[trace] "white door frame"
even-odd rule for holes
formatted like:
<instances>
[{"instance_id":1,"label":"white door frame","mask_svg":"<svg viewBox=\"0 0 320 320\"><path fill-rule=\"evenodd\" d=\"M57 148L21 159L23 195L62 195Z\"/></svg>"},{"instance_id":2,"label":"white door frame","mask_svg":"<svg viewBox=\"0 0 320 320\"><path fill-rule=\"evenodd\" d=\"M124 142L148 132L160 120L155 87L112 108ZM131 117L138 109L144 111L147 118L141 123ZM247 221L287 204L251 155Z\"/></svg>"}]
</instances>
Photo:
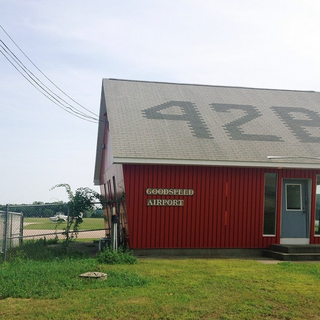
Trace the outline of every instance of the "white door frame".
<instances>
[{"instance_id":1,"label":"white door frame","mask_svg":"<svg viewBox=\"0 0 320 320\"><path fill-rule=\"evenodd\" d=\"M282 196L281 211L281 225L282 225L283 221L282 220L282 216L284 209L283 203L286 201L286 196L285 183L289 183L291 179L293 183L299 181L299 180L303 181L307 181L307 202L308 200L307 207L307 213L308 217L307 218L309 226L309 229L310 229L311 198L311 180L309 179L297 178L283 178L282 181L282 191L281 198ZM284 238L280 236L280 244L297 245L301 245L310 244L310 230L309 230L308 230L306 238ZM280 229L280 231L282 231L282 227Z\"/></svg>"}]
</instances>

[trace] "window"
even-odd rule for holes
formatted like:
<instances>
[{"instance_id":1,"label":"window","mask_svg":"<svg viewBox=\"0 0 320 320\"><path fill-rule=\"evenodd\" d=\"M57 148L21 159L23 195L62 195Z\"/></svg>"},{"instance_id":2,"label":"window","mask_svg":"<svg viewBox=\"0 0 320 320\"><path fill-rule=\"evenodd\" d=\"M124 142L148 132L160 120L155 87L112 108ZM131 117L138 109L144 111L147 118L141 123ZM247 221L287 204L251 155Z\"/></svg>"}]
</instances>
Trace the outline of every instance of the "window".
<instances>
[{"instance_id":1,"label":"window","mask_svg":"<svg viewBox=\"0 0 320 320\"><path fill-rule=\"evenodd\" d=\"M286 210L289 211L301 211L302 209L302 188L301 184L287 184L285 185L286 191Z\"/></svg>"},{"instance_id":2,"label":"window","mask_svg":"<svg viewBox=\"0 0 320 320\"><path fill-rule=\"evenodd\" d=\"M265 173L265 181L264 204L264 217L263 234L266 235L275 235L276 229L276 215L277 193L277 174L275 173Z\"/></svg>"}]
</instances>

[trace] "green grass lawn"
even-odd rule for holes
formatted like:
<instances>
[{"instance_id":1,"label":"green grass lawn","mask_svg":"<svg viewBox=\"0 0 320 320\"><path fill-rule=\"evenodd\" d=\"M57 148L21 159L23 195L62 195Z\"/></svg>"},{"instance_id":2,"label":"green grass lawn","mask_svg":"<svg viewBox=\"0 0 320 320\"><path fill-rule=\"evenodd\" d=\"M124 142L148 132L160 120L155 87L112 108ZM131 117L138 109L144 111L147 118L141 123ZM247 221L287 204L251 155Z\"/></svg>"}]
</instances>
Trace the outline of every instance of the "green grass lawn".
<instances>
[{"instance_id":1,"label":"green grass lawn","mask_svg":"<svg viewBox=\"0 0 320 320\"><path fill-rule=\"evenodd\" d=\"M26 224L23 229L36 230L55 230L55 229L57 225L57 230L63 230L66 226L66 222L64 222L56 224L55 222L51 222L48 218L24 218L24 223ZM102 229L105 227L104 224L104 219L102 218L83 218L83 221L80 226L80 230Z\"/></svg>"},{"instance_id":2,"label":"green grass lawn","mask_svg":"<svg viewBox=\"0 0 320 320\"><path fill-rule=\"evenodd\" d=\"M319 303L320 299L320 263L293 263L267 264L252 260L212 259L142 259L136 265L100 265L95 258L78 260L30 261L11 262L0 264L0 319L5 320L62 319L79 320L132 319L280 319L320 319ZM109 276L107 281L80 279L78 274L89 271L106 272ZM4 298L4 292L11 292L9 296Z\"/></svg>"}]
</instances>

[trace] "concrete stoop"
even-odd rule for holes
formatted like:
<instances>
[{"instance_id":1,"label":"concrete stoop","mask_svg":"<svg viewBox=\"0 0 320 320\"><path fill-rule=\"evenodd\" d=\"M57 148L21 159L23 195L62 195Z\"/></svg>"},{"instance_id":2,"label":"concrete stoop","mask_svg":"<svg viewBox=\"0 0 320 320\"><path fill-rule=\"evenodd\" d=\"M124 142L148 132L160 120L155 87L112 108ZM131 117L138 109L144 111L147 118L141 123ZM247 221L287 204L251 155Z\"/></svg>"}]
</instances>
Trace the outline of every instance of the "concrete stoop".
<instances>
[{"instance_id":1,"label":"concrete stoop","mask_svg":"<svg viewBox=\"0 0 320 320\"><path fill-rule=\"evenodd\" d=\"M320 261L320 245L282 245L272 244L269 250L262 250L263 257L264 256L278 260L285 261Z\"/></svg>"}]
</instances>

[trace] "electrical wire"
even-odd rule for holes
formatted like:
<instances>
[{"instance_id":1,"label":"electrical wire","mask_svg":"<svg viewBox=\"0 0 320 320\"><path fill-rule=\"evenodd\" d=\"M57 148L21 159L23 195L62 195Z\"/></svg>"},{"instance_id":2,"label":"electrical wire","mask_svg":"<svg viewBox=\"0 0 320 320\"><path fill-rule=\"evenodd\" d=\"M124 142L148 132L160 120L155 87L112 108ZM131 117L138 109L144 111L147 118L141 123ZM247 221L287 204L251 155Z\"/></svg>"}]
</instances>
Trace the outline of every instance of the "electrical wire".
<instances>
[{"instance_id":1,"label":"electrical wire","mask_svg":"<svg viewBox=\"0 0 320 320\"><path fill-rule=\"evenodd\" d=\"M88 119L87 115L84 115L73 110L72 108L68 107L68 108L64 105L57 99L51 94L42 86L27 72L22 68L22 72L17 64L11 59L10 60L10 55L6 54L6 50L3 50L0 49L0 51L2 54L17 71L35 88L42 94L52 102L56 105L61 108L65 111L84 120L92 122L97 122L98 120L94 118L89 117L93 119ZM0 48L2 48L3 49L3 47L0 43ZM26 74L26 76L23 72L23 70Z\"/></svg>"},{"instance_id":2,"label":"electrical wire","mask_svg":"<svg viewBox=\"0 0 320 320\"><path fill-rule=\"evenodd\" d=\"M52 102L65 111L83 120L95 123L100 121L99 116L94 113L88 109L84 107L73 99L63 91L56 85L35 65L15 42L5 30L0 24L0 27L9 38L22 53L37 70L56 88L72 101L85 110L96 116L94 117L85 113L69 103L53 91L47 86L32 72L28 69L25 65L13 52L1 39L0 41L0 52L19 73L34 87L47 98Z\"/></svg>"},{"instance_id":3,"label":"electrical wire","mask_svg":"<svg viewBox=\"0 0 320 320\"><path fill-rule=\"evenodd\" d=\"M76 114L64 108L44 92L29 79L23 74L9 58L4 54L2 50L0 50L0 51L9 62L24 78L36 89L47 98L52 102L65 111L83 120L96 123L98 121L91 121Z\"/></svg>"},{"instance_id":4,"label":"electrical wire","mask_svg":"<svg viewBox=\"0 0 320 320\"><path fill-rule=\"evenodd\" d=\"M98 116L98 115L86 108L80 104L72 98L61 89L49 78L40 70L37 66L24 52L12 38L0 24L0 27L8 37L15 45L20 51L29 61L45 78L61 92L74 102L79 106L85 110L96 116Z\"/></svg>"},{"instance_id":5,"label":"electrical wire","mask_svg":"<svg viewBox=\"0 0 320 320\"><path fill-rule=\"evenodd\" d=\"M36 85L40 88L40 92L45 94L46 97L51 96L50 100L53 102L54 99L55 103L60 105L64 110L69 109L69 111L78 115L82 117L97 121L98 119L88 115L83 112L76 109L70 104L60 97L58 96L49 88L37 77L22 63L8 47L4 44L2 40L0 40L0 48L2 48L1 52L14 67L19 71L18 67L27 75L29 79L25 77L31 84L30 80Z\"/></svg>"}]
</instances>

